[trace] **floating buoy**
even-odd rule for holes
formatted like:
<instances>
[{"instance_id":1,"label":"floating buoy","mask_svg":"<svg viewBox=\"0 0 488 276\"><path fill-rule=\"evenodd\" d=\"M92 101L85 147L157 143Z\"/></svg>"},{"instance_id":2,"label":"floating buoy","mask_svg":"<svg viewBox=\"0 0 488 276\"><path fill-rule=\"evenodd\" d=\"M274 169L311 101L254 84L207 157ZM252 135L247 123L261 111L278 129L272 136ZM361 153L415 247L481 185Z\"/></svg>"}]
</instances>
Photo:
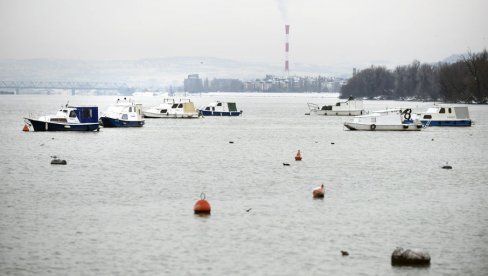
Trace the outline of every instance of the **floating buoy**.
<instances>
[{"instance_id":1,"label":"floating buoy","mask_svg":"<svg viewBox=\"0 0 488 276\"><path fill-rule=\"evenodd\" d=\"M349 256L349 253L346 251L341 250L342 257L343 256Z\"/></svg>"},{"instance_id":2,"label":"floating buoy","mask_svg":"<svg viewBox=\"0 0 488 276\"><path fill-rule=\"evenodd\" d=\"M233 141L229 141L230 145L231 144L235 143Z\"/></svg>"},{"instance_id":3,"label":"floating buoy","mask_svg":"<svg viewBox=\"0 0 488 276\"><path fill-rule=\"evenodd\" d=\"M283 166L290 166L290 164L288 163L283 163Z\"/></svg>"},{"instance_id":4,"label":"floating buoy","mask_svg":"<svg viewBox=\"0 0 488 276\"><path fill-rule=\"evenodd\" d=\"M206 197L204 193L201 193L201 199L196 202L194 206L194 212L195 214L199 214L206 215L206 214L210 215L211 209L211 207L209 203L206 199Z\"/></svg>"},{"instance_id":5,"label":"floating buoy","mask_svg":"<svg viewBox=\"0 0 488 276\"><path fill-rule=\"evenodd\" d=\"M324 198L325 191L324 186L322 183L321 186L314 189L313 192L313 198Z\"/></svg>"},{"instance_id":6,"label":"floating buoy","mask_svg":"<svg viewBox=\"0 0 488 276\"><path fill-rule=\"evenodd\" d=\"M443 169L452 169L452 166L448 165L448 162L445 163L447 164L441 167Z\"/></svg>"},{"instance_id":7,"label":"floating buoy","mask_svg":"<svg viewBox=\"0 0 488 276\"><path fill-rule=\"evenodd\" d=\"M301 161L302 159L301 154L299 149L295 157L295 161Z\"/></svg>"},{"instance_id":8,"label":"floating buoy","mask_svg":"<svg viewBox=\"0 0 488 276\"><path fill-rule=\"evenodd\" d=\"M28 128L27 124L25 124L22 130L22 131L27 132L29 131L29 126Z\"/></svg>"},{"instance_id":9,"label":"floating buoy","mask_svg":"<svg viewBox=\"0 0 488 276\"><path fill-rule=\"evenodd\" d=\"M333 145L336 143L332 142L330 143Z\"/></svg>"},{"instance_id":10,"label":"floating buoy","mask_svg":"<svg viewBox=\"0 0 488 276\"><path fill-rule=\"evenodd\" d=\"M67 165L67 161L65 160L57 159L53 159L50 164L55 165Z\"/></svg>"},{"instance_id":11,"label":"floating buoy","mask_svg":"<svg viewBox=\"0 0 488 276\"><path fill-rule=\"evenodd\" d=\"M409 249L405 250L401 247L397 247L393 252L391 258L391 264L394 266L429 266L431 259L430 255L427 251L419 250L414 249L414 250Z\"/></svg>"}]
</instances>

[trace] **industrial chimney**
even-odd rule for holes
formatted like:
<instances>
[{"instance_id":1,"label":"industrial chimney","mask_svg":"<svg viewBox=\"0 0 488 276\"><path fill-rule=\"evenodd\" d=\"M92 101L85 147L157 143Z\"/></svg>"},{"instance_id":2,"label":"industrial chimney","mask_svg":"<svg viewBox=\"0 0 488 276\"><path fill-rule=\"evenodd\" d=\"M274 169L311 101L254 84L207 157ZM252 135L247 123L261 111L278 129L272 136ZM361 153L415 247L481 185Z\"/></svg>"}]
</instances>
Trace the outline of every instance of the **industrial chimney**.
<instances>
[{"instance_id":1,"label":"industrial chimney","mask_svg":"<svg viewBox=\"0 0 488 276\"><path fill-rule=\"evenodd\" d=\"M285 74L287 78L289 75L289 31L290 25L285 25Z\"/></svg>"}]
</instances>

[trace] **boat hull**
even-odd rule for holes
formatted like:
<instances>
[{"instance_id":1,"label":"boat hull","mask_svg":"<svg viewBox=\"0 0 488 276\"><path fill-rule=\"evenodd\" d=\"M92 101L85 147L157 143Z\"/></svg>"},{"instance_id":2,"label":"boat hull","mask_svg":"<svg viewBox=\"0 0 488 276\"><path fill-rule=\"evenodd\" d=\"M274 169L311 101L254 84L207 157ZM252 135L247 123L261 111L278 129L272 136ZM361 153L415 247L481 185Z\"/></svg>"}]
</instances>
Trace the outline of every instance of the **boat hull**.
<instances>
[{"instance_id":1,"label":"boat hull","mask_svg":"<svg viewBox=\"0 0 488 276\"><path fill-rule=\"evenodd\" d=\"M350 130L374 131L418 131L422 130L423 126L420 124L412 124L390 125L381 125L367 124L349 123L347 122L343 125Z\"/></svg>"},{"instance_id":2,"label":"boat hull","mask_svg":"<svg viewBox=\"0 0 488 276\"><path fill-rule=\"evenodd\" d=\"M321 116L357 116L365 114L365 111L363 110L356 110L344 111L324 110L311 110L310 114L313 114Z\"/></svg>"},{"instance_id":3,"label":"boat hull","mask_svg":"<svg viewBox=\"0 0 488 276\"><path fill-rule=\"evenodd\" d=\"M230 111L226 112L216 111L210 111L200 110L200 114L204 116L237 116L241 115L242 112L240 111Z\"/></svg>"},{"instance_id":4,"label":"boat hull","mask_svg":"<svg viewBox=\"0 0 488 276\"><path fill-rule=\"evenodd\" d=\"M34 129L34 131L92 131L99 130L99 123L82 123L76 124L62 123L48 122L36 120L35 119L25 118L26 123Z\"/></svg>"},{"instance_id":5,"label":"boat hull","mask_svg":"<svg viewBox=\"0 0 488 276\"><path fill-rule=\"evenodd\" d=\"M136 121L123 120L107 117L101 117L100 120L102 125L107 128L116 127L141 127L145 124L144 120Z\"/></svg>"},{"instance_id":6,"label":"boat hull","mask_svg":"<svg viewBox=\"0 0 488 276\"><path fill-rule=\"evenodd\" d=\"M472 124L471 120L421 120L421 123L425 126L445 126L464 127L471 126Z\"/></svg>"},{"instance_id":7,"label":"boat hull","mask_svg":"<svg viewBox=\"0 0 488 276\"><path fill-rule=\"evenodd\" d=\"M188 119L197 118L200 116L196 113L190 114L173 114L159 113L147 112L143 112L145 118L158 118L177 119Z\"/></svg>"}]
</instances>

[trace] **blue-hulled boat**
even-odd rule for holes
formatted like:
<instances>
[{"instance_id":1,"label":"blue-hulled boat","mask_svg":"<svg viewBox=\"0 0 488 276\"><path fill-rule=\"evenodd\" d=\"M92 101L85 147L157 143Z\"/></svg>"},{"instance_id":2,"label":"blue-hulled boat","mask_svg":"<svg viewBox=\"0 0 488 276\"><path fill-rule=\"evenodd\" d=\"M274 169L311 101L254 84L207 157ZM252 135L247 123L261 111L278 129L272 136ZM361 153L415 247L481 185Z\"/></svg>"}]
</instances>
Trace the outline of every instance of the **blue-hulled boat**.
<instances>
[{"instance_id":1,"label":"blue-hulled boat","mask_svg":"<svg viewBox=\"0 0 488 276\"><path fill-rule=\"evenodd\" d=\"M94 106L70 106L66 105L59 110L55 115L42 116L37 119L27 118L23 118L27 126L35 131L90 131L99 130L98 115L98 107Z\"/></svg>"},{"instance_id":2,"label":"blue-hulled boat","mask_svg":"<svg viewBox=\"0 0 488 276\"><path fill-rule=\"evenodd\" d=\"M467 106L454 106L442 105L429 108L424 112L416 114L416 116L421 122L425 126L455 126L464 127L471 126L472 122L469 115L469 111Z\"/></svg>"},{"instance_id":3,"label":"blue-hulled boat","mask_svg":"<svg viewBox=\"0 0 488 276\"><path fill-rule=\"evenodd\" d=\"M100 124L104 127L142 127L145 122L143 118L142 111L142 104L136 104L132 101L128 99L124 98L123 100L118 99L116 103L108 108L107 111L103 112L100 118Z\"/></svg>"},{"instance_id":4,"label":"blue-hulled boat","mask_svg":"<svg viewBox=\"0 0 488 276\"><path fill-rule=\"evenodd\" d=\"M207 116L238 116L242 114L242 110L238 111L235 102L223 102L217 101L215 102L208 104L210 105L203 106L198 109L200 115Z\"/></svg>"}]
</instances>

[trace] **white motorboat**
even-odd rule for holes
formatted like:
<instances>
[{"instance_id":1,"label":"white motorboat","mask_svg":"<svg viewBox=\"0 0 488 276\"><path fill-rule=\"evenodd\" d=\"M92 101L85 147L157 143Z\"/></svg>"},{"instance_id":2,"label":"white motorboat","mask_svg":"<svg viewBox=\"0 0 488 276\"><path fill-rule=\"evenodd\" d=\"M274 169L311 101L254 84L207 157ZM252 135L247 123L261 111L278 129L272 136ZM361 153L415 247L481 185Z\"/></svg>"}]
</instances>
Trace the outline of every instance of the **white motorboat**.
<instances>
[{"instance_id":1,"label":"white motorboat","mask_svg":"<svg viewBox=\"0 0 488 276\"><path fill-rule=\"evenodd\" d=\"M59 110L55 115L42 116L37 119L29 118L24 118L27 128L36 131L90 131L99 130L98 115L98 107L94 106L70 106L67 104Z\"/></svg>"},{"instance_id":2,"label":"white motorboat","mask_svg":"<svg viewBox=\"0 0 488 276\"><path fill-rule=\"evenodd\" d=\"M205 106L201 106L199 109L199 113L204 116L238 116L242 114L242 110L238 111L235 102L225 102L217 101L209 104Z\"/></svg>"},{"instance_id":3,"label":"white motorboat","mask_svg":"<svg viewBox=\"0 0 488 276\"><path fill-rule=\"evenodd\" d=\"M189 99L176 101L175 99L164 99L163 103L157 106L152 107L143 111L144 117L149 118L198 118L199 114L195 107L194 103Z\"/></svg>"},{"instance_id":4,"label":"white motorboat","mask_svg":"<svg viewBox=\"0 0 488 276\"><path fill-rule=\"evenodd\" d=\"M360 99L358 100L351 97L346 101L338 102L334 105L323 105L321 108L319 105L312 103L307 103L310 111L309 115L315 115L338 116L356 116L365 114L365 110L363 108L363 101Z\"/></svg>"},{"instance_id":5,"label":"white motorboat","mask_svg":"<svg viewBox=\"0 0 488 276\"><path fill-rule=\"evenodd\" d=\"M142 127L145 121L144 121L142 113L142 105L136 103L129 99L126 98L122 99L118 99L116 103L108 108L105 112L103 112L100 118L100 123L105 127Z\"/></svg>"},{"instance_id":6,"label":"white motorboat","mask_svg":"<svg viewBox=\"0 0 488 276\"><path fill-rule=\"evenodd\" d=\"M373 111L375 112L366 115L358 116L354 117L352 121L343 124L350 130L357 130L380 131L420 131L423 127L419 120L413 120L411 115L412 111L411 109L388 109L390 110Z\"/></svg>"},{"instance_id":7,"label":"white motorboat","mask_svg":"<svg viewBox=\"0 0 488 276\"><path fill-rule=\"evenodd\" d=\"M469 111L467 106L457 106L442 105L438 106L435 106L427 109L426 112L417 113L414 117L419 119L424 126L471 126L472 122L469 115Z\"/></svg>"}]
</instances>

